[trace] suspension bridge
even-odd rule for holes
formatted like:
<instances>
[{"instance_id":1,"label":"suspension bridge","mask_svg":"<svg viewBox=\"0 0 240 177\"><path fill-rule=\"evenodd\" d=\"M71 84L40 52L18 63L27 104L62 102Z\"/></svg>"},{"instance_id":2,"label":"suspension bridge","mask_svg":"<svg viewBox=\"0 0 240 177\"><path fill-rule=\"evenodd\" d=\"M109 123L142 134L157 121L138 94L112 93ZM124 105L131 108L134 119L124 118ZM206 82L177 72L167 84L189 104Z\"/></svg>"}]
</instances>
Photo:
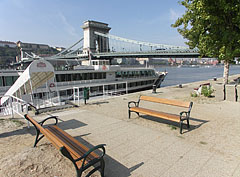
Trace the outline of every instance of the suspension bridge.
<instances>
[{"instance_id":1,"label":"suspension bridge","mask_svg":"<svg viewBox=\"0 0 240 177\"><path fill-rule=\"evenodd\" d=\"M94 21L86 21L82 27L84 35L81 39L72 45L56 55L49 57L44 58L47 60L58 60L62 59L75 60L98 59L128 58L190 58L195 58L199 57L198 49L190 49L187 47L171 45L161 44L157 44L149 42L144 42L125 38L109 34L110 28L108 24ZM28 59L40 58L37 55L27 55Z\"/></svg>"}]
</instances>

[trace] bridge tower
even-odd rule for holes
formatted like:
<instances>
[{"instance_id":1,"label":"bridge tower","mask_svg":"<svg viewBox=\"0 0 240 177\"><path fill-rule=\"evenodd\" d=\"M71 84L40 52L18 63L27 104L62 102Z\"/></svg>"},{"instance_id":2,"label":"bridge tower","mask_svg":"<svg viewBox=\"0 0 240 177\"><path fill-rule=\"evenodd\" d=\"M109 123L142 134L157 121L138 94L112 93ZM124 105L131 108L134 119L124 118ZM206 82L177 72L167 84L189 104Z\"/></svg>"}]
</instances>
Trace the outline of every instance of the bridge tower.
<instances>
[{"instance_id":1,"label":"bridge tower","mask_svg":"<svg viewBox=\"0 0 240 177\"><path fill-rule=\"evenodd\" d=\"M94 32L100 32L98 33L108 34L111 28L107 26L109 25L108 24L100 22L87 20L89 21L85 21L82 27L82 28L84 32L84 40L83 49L83 53L88 53L89 50L94 53L99 52L108 52L109 50L109 39L105 37L100 36L95 34Z\"/></svg>"}]
</instances>

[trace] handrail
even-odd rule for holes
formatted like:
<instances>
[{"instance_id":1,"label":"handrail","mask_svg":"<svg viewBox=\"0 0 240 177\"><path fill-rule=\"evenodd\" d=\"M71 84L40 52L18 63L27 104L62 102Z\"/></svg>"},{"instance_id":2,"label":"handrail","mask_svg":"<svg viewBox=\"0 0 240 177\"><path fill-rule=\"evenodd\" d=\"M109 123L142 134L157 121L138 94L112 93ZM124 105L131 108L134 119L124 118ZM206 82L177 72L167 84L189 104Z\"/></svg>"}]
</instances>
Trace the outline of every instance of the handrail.
<instances>
[{"instance_id":1,"label":"handrail","mask_svg":"<svg viewBox=\"0 0 240 177\"><path fill-rule=\"evenodd\" d=\"M12 95L4 95L1 97L11 97L17 100L25 103L26 104L27 104L29 103L19 98Z\"/></svg>"}]
</instances>

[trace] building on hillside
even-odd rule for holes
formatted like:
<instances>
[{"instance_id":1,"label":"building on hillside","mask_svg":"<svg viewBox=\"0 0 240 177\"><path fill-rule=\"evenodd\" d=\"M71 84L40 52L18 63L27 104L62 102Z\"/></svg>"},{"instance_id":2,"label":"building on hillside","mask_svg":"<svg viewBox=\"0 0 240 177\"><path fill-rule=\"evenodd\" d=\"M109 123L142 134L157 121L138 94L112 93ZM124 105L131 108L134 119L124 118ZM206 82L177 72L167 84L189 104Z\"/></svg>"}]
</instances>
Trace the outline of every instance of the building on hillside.
<instances>
[{"instance_id":1,"label":"building on hillside","mask_svg":"<svg viewBox=\"0 0 240 177\"><path fill-rule=\"evenodd\" d=\"M0 41L0 47L6 47L15 48L17 46L16 43L8 41Z\"/></svg>"},{"instance_id":2,"label":"building on hillside","mask_svg":"<svg viewBox=\"0 0 240 177\"><path fill-rule=\"evenodd\" d=\"M56 47L54 48L60 52L66 49L67 48L61 47Z\"/></svg>"},{"instance_id":3,"label":"building on hillside","mask_svg":"<svg viewBox=\"0 0 240 177\"><path fill-rule=\"evenodd\" d=\"M51 48L47 45L45 44L26 43L24 43L20 41L18 41L17 44L18 47L24 50L40 50L38 49L43 50L47 50Z\"/></svg>"}]
</instances>

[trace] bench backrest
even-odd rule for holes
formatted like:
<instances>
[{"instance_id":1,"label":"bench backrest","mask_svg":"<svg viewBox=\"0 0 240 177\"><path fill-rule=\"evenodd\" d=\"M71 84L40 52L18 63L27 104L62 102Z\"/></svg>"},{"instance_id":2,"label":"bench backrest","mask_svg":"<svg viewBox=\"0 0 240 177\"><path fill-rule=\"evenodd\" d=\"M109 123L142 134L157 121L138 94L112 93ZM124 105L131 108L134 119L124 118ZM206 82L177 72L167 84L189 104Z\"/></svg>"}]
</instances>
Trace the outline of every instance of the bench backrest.
<instances>
[{"instance_id":1,"label":"bench backrest","mask_svg":"<svg viewBox=\"0 0 240 177\"><path fill-rule=\"evenodd\" d=\"M47 133L47 131L35 120L27 114L26 113L25 118L29 121L43 134Z\"/></svg>"},{"instance_id":2,"label":"bench backrest","mask_svg":"<svg viewBox=\"0 0 240 177\"><path fill-rule=\"evenodd\" d=\"M56 137L55 137L51 134L48 132L48 130L43 127L35 120L27 114L26 113L25 118L31 122L35 127L36 128L46 137L47 137L52 144L57 148L63 147L62 146L61 142L57 141L56 142Z\"/></svg>"},{"instance_id":3,"label":"bench backrest","mask_svg":"<svg viewBox=\"0 0 240 177\"><path fill-rule=\"evenodd\" d=\"M140 96L139 100L140 99L141 100L153 102L165 104L170 105L182 107L187 108L189 108L191 104L191 102L185 102L176 100L172 100L161 98L154 97L148 96Z\"/></svg>"}]
</instances>

